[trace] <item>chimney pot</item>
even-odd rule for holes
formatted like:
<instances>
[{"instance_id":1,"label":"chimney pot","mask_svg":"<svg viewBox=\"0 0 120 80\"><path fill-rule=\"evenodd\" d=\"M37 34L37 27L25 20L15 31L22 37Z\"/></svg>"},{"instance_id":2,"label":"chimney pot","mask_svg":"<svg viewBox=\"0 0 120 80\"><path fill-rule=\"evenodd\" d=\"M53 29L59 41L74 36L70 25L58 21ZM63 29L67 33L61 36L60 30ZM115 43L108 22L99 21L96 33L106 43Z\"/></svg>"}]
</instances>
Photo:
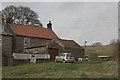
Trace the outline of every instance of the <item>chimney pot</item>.
<instances>
[{"instance_id":1,"label":"chimney pot","mask_svg":"<svg viewBox=\"0 0 120 80\"><path fill-rule=\"evenodd\" d=\"M47 28L52 30L52 24L50 20L48 24L47 23Z\"/></svg>"}]
</instances>

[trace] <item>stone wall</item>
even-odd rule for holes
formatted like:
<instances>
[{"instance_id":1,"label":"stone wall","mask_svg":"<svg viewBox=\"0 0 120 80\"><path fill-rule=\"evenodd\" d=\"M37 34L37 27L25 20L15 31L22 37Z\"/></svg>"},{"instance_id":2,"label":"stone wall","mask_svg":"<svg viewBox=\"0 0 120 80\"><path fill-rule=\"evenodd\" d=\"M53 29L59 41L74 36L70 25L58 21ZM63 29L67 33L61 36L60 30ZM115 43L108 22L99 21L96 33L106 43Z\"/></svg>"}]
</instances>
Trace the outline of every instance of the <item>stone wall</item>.
<instances>
[{"instance_id":1,"label":"stone wall","mask_svg":"<svg viewBox=\"0 0 120 80\"><path fill-rule=\"evenodd\" d=\"M4 35L2 37L2 65L5 66L10 66L14 64L14 59L12 55L12 36L8 36Z\"/></svg>"},{"instance_id":2,"label":"stone wall","mask_svg":"<svg viewBox=\"0 0 120 80\"><path fill-rule=\"evenodd\" d=\"M31 36L30 41L31 46L33 44L40 44L45 42L49 42L51 40L47 39L42 38L44 39L40 38L32 38Z\"/></svg>"},{"instance_id":3,"label":"stone wall","mask_svg":"<svg viewBox=\"0 0 120 80\"><path fill-rule=\"evenodd\" d=\"M37 51L36 53L41 54L45 54L46 53L47 55L48 51L48 48L46 47L39 47L35 48L25 49L25 53L31 54L34 53L34 49L38 50Z\"/></svg>"},{"instance_id":4,"label":"stone wall","mask_svg":"<svg viewBox=\"0 0 120 80\"><path fill-rule=\"evenodd\" d=\"M3 35L2 38L2 54L6 55L7 56L11 56L12 54L12 37L11 36L7 36Z\"/></svg>"},{"instance_id":5,"label":"stone wall","mask_svg":"<svg viewBox=\"0 0 120 80\"><path fill-rule=\"evenodd\" d=\"M36 45L34 44L38 45L36 44L41 44L41 43L46 41L46 42L51 40L45 39L35 38L29 37L19 36L15 36L14 38L14 42L13 40L14 44L13 42L14 48L15 49L14 52L17 53L21 53L25 52L25 47L29 46L30 45ZM30 40L30 44L28 45L24 45L24 38L29 38ZM30 51L31 53L31 50Z\"/></svg>"},{"instance_id":6,"label":"stone wall","mask_svg":"<svg viewBox=\"0 0 120 80\"><path fill-rule=\"evenodd\" d=\"M13 43L14 53L20 53L24 52L24 37L20 36L15 36L13 40Z\"/></svg>"}]
</instances>

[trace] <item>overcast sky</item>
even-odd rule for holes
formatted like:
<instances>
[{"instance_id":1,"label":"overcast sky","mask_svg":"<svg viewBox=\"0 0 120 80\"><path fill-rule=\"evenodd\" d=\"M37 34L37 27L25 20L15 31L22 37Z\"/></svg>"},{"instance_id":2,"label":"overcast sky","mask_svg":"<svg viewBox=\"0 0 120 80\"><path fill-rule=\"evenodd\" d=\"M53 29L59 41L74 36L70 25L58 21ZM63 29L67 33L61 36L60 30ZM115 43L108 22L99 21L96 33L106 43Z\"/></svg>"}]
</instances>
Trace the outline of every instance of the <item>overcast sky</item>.
<instances>
[{"instance_id":1,"label":"overcast sky","mask_svg":"<svg viewBox=\"0 0 120 80\"><path fill-rule=\"evenodd\" d=\"M44 27L45 27L49 20L51 20L53 25L53 29L54 31L60 38L74 40L81 45L84 45L84 42L87 41L87 44L91 44L95 42L100 42L104 44L108 44L112 39L117 39L118 37L118 22L117 24L118 18L118 7L117 2L10 2L12 3L8 2L7 3L3 2L2 4L2 8L6 8L5 7L10 5L21 6L29 7L37 13L38 13L40 20Z\"/></svg>"}]
</instances>

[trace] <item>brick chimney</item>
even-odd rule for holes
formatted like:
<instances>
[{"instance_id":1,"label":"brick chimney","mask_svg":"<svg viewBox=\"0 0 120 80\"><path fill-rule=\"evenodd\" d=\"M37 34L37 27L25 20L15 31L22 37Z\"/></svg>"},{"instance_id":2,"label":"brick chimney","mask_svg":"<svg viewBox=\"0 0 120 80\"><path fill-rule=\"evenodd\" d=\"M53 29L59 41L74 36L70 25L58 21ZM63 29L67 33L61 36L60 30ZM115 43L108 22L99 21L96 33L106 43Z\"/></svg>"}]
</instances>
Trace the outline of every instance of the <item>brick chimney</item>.
<instances>
[{"instance_id":1,"label":"brick chimney","mask_svg":"<svg viewBox=\"0 0 120 80\"><path fill-rule=\"evenodd\" d=\"M52 30L52 24L50 20L48 24L47 23L47 28L51 30Z\"/></svg>"}]
</instances>

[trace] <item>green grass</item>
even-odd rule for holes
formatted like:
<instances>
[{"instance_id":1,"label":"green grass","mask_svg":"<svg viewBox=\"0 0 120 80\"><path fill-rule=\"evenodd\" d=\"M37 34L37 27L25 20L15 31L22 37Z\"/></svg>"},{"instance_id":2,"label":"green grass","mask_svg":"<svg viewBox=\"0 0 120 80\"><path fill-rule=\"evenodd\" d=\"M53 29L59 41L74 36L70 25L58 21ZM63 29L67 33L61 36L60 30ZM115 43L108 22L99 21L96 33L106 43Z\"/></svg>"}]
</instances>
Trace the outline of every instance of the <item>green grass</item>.
<instances>
[{"instance_id":1,"label":"green grass","mask_svg":"<svg viewBox=\"0 0 120 80\"><path fill-rule=\"evenodd\" d=\"M108 45L104 46L95 46L97 47L88 46L85 48L85 52L89 57L90 61L86 61L71 63L67 63L65 64L57 62L58 63L50 61L46 62L46 61L34 64L32 63L19 65L15 66L8 67L3 67L3 72L2 77L5 78L117 78L118 76L118 66L117 61L113 60L114 61L108 61L102 60L98 58L98 55L103 55L116 56L113 58L117 58L117 46L113 45Z\"/></svg>"},{"instance_id":2,"label":"green grass","mask_svg":"<svg viewBox=\"0 0 120 80\"><path fill-rule=\"evenodd\" d=\"M2 77L2 67L0 65L0 80Z\"/></svg>"},{"instance_id":3,"label":"green grass","mask_svg":"<svg viewBox=\"0 0 120 80\"><path fill-rule=\"evenodd\" d=\"M40 63L32 64L34 63L29 64L25 64L16 66L7 67L3 67L3 75L2 73L3 78L115 78L119 75L117 74L118 72L118 66L116 62L111 61L107 62L107 61L102 62L88 61L90 62L83 61L83 62L67 63L65 64L57 62L48 62Z\"/></svg>"}]
</instances>

